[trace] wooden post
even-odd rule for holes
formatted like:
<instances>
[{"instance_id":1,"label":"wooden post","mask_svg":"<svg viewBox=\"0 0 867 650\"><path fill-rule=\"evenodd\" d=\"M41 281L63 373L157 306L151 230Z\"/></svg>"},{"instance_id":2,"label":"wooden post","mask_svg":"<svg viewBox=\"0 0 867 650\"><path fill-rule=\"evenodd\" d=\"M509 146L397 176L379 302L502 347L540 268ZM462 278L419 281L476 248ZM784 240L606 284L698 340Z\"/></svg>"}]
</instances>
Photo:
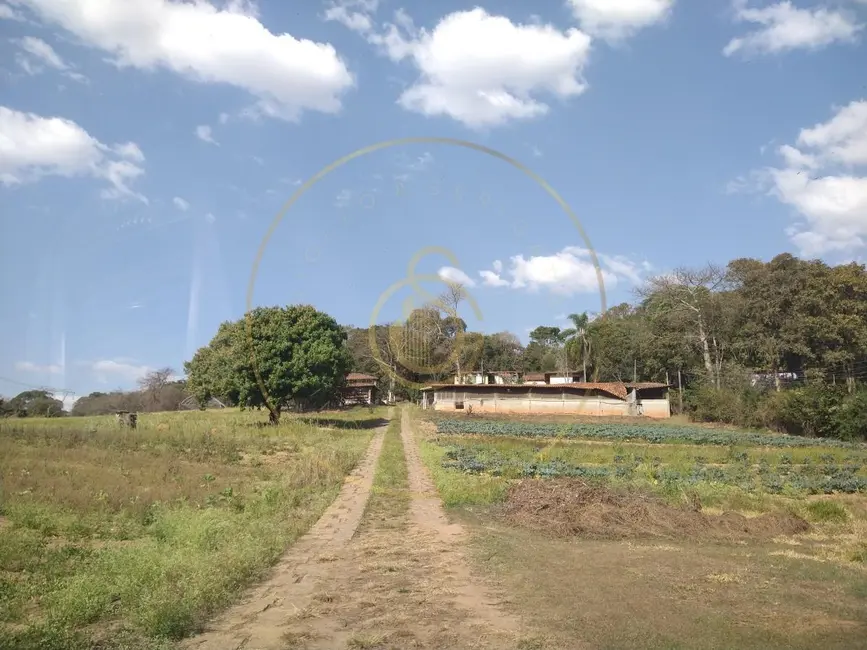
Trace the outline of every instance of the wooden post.
<instances>
[{"instance_id":1,"label":"wooden post","mask_svg":"<svg viewBox=\"0 0 867 650\"><path fill-rule=\"evenodd\" d=\"M681 370L679 367L678 372L678 382L679 404L679 411L682 415L683 409L683 402L682 379Z\"/></svg>"}]
</instances>

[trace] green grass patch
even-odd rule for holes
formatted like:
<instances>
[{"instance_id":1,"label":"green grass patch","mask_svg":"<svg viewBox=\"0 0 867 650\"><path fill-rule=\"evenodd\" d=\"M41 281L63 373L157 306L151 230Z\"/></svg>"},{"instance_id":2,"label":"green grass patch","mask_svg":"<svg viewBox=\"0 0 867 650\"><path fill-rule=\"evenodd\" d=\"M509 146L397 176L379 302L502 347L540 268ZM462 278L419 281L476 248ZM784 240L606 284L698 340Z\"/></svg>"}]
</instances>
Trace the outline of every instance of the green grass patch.
<instances>
[{"instance_id":1,"label":"green grass patch","mask_svg":"<svg viewBox=\"0 0 867 650\"><path fill-rule=\"evenodd\" d=\"M150 414L135 432L118 430L109 417L98 421L103 426L77 429L78 419L65 418L61 426L52 421L6 421L0 427L0 647L91 648L95 638L106 632L129 648L154 648L197 631L207 618L234 601L247 585L264 574L285 549L315 522L338 492L345 476L362 457L373 430L345 416L349 426L324 429L288 418L277 427L260 428L220 412L203 414ZM358 422L371 418L366 409L357 413Z\"/></svg>"},{"instance_id":2,"label":"green grass patch","mask_svg":"<svg viewBox=\"0 0 867 650\"><path fill-rule=\"evenodd\" d=\"M813 501L805 505L805 510L811 520L818 522L845 523L849 518L849 513L843 505L832 501L823 500L821 501Z\"/></svg>"},{"instance_id":3,"label":"green grass patch","mask_svg":"<svg viewBox=\"0 0 867 650\"><path fill-rule=\"evenodd\" d=\"M427 467L443 502L446 507L474 505L487 505L503 501L508 487L508 480L502 476L493 476L485 474L469 474L444 467L443 463L447 452L446 448L424 439L419 440L421 460Z\"/></svg>"},{"instance_id":4,"label":"green grass patch","mask_svg":"<svg viewBox=\"0 0 867 650\"><path fill-rule=\"evenodd\" d=\"M404 514L408 511L410 499L408 473L400 431L400 414L389 423L385 436L382 450L375 473L371 494L365 512L365 520L377 519L381 520Z\"/></svg>"}]
</instances>

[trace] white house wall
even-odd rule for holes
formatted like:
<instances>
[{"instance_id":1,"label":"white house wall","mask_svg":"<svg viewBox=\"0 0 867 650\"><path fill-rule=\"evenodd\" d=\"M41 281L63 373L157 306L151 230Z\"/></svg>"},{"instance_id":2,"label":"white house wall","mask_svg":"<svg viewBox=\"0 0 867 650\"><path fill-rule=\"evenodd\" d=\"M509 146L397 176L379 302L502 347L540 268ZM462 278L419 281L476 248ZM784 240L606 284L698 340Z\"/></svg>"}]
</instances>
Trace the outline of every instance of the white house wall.
<instances>
[{"instance_id":1,"label":"white house wall","mask_svg":"<svg viewBox=\"0 0 867 650\"><path fill-rule=\"evenodd\" d=\"M491 392L486 394L456 390L457 391L438 391L427 406L439 411L460 412L455 406L456 401L463 401L464 411L471 407L474 413L566 414L600 416L629 416L628 402L612 397L597 395L581 395L551 391L542 391L535 393L504 394ZM665 399L641 400L642 416L654 418L667 418L671 416L669 400Z\"/></svg>"}]
</instances>

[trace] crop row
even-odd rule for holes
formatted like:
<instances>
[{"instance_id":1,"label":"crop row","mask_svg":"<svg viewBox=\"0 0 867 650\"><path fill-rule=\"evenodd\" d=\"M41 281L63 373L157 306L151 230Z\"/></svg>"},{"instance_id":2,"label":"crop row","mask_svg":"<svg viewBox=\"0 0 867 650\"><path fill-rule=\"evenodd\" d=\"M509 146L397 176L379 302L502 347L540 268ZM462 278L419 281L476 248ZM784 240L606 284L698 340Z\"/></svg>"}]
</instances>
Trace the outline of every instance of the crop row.
<instances>
[{"instance_id":1,"label":"crop row","mask_svg":"<svg viewBox=\"0 0 867 650\"><path fill-rule=\"evenodd\" d=\"M725 467L707 466L697 463L691 468L682 470L664 466L656 462L644 465L636 462L607 465L584 465L572 464L560 459L540 462L505 456L489 449L454 446L447 448L442 464L444 468L478 474L484 473L496 476L554 478L558 477L630 479L644 477L666 484L688 485L704 482L710 482L736 486L746 491L763 490L772 493L791 491L819 494L867 492L867 478L856 474L862 467L857 464L837 464L807 465L796 468L787 464L772 468L765 463L754 466L745 464Z\"/></svg>"},{"instance_id":2,"label":"crop row","mask_svg":"<svg viewBox=\"0 0 867 650\"><path fill-rule=\"evenodd\" d=\"M703 428L657 425L637 425L613 423L586 424L580 423L571 424L539 423L516 421L497 421L477 419L442 419L437 422L437 431L442 434L476 434L492 436L585 438L612 441L641 441L654 444L676 442L700 445L745 445L786 448L821 446L831 448L864 449L866 445L831 439L819 440L796 436L707 429Z\"/></svg>"}]
</instances>

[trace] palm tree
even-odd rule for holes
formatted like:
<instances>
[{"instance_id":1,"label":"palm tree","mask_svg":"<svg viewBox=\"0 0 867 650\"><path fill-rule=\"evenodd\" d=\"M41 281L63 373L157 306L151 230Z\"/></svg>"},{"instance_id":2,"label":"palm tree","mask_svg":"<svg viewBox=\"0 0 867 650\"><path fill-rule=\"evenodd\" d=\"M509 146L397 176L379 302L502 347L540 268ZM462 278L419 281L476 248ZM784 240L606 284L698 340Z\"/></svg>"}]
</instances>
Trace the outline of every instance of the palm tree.
<instances>
[{"instance_id":1,"label":"palm tree","mask_svg":"<svg viewBox=\"0 0 867 650\"><path fill-rule=\"evenodd\" d=\"M586 311L579 314L573 313L568 315L568 317L574 327L561 331L567 342L567 350L571 341L581 341L582 352L583 376L583 381L587 382L587 359L589 355L589 341L587 337L587 331L590 319Z\"/></svg>"}]
</instances>

